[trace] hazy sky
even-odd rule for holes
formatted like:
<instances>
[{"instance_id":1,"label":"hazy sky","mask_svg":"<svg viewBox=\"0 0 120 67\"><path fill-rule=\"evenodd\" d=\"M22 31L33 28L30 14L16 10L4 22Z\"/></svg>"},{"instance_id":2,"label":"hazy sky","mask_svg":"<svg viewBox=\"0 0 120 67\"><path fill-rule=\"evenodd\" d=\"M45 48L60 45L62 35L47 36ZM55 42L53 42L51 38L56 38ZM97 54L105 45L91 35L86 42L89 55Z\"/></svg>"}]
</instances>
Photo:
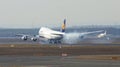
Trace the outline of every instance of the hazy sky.
<instances>
[{"instance_id":1,"label":"hazy sky","mask_svg":"<svg viewBox=\"0 0 120 67\"><path fill-rule=\"evenodd\" d=\"M51 27L60 27L62 23L64 18L68 19L67 20L67 26L72 26L89 25L115 25L120 24L120 0L0 0L0 27L7 28L32 28L44 26Z\"/></svg>"}]
</instances>

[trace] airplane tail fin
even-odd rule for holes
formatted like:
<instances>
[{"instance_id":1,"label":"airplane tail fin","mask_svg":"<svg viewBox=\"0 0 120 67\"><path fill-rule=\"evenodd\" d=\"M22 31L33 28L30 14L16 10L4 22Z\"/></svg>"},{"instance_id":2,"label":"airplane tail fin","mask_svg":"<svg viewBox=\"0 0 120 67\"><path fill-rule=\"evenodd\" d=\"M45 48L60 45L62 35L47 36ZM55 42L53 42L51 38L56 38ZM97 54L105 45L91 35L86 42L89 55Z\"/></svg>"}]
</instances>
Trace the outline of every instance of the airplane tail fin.
<instances>
[{"instance_id":1,"label":"airplane tail fin","mask_svg":"<svg viewBox=\"0 0 120 67\"><path fill-rule=\"evenodd\" d=\"M64 21L62 25L62 32L65 32L66 24L66 19L64 19Z\"/></svg>"}]
</instances>

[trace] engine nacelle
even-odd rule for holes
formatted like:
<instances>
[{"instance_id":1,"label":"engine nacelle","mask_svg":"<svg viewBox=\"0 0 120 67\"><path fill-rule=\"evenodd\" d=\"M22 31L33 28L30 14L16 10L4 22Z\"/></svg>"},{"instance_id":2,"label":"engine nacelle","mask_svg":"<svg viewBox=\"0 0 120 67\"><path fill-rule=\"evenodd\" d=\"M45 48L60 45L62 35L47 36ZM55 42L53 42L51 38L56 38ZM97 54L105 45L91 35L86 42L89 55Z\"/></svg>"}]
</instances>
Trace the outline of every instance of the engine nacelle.
<instances>
[{"instance_id":1,"label":"engine nacelle","mask_svg":"<svg viewBox=\"0 0 120 67\"><path fill-rule=\"evenodd\" d=\"M84 39L84 36L81 36L78 38L83 39Z\"/></svg>"},{"instance_id":2,"label":"engine nacelle","mask_svg":"<svg viewBox=\"0 0 120 67\"><path fill-rule=\"evenodd\" d=\"M32 37L31 40L33 41L37 41L37 38L36 37Z\"/></svg>"},{"instance_id":3,"label":"engine nacelle","mask_svg":"<svg viewBox=\"0 0 120 67\"><path fill-rule=\"evenodd\" d=\"M21 39L23 40L27 40L29 38L26 36L22 36Z\"/></svg>"},{"instance_id":4,"label":"engine nacelle","mask_svg":"<svg viewBox=\"0 0 120 67\"><path fill-rule=\"evenodd\" d=\"M98 35L96 36L99 38L105 37L107 35L106 32L105 30L105 32Z\"/></svg>"}]
</instances>

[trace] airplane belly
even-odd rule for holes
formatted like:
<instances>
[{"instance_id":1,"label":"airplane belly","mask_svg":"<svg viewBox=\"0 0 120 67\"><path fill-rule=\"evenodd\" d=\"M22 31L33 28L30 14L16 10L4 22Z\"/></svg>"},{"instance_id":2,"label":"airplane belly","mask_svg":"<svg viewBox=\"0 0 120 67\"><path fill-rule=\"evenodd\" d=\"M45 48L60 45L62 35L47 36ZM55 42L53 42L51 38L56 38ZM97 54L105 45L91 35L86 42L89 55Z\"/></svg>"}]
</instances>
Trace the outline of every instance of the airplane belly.
<instances>
[{"instance_id":1,"label":"airplane belly","mask_svg":"<svg viewBox=\"0 0 120 67\"><path fill-rule=\"evenodd\" d=\"M60 39L64 37L57 35L51 35L51 39Z\"/></svg>"},{"instance_id":2,"label":"airplane belly","mask_svg":"<svg viewBox=\"0 0 120 67\"><path fill-rule=\"evenodd\" d=\"M57 35L53 35L46 34L39 36L47 39L62 39L64 37Z\"/></svg>"}]
</instances>

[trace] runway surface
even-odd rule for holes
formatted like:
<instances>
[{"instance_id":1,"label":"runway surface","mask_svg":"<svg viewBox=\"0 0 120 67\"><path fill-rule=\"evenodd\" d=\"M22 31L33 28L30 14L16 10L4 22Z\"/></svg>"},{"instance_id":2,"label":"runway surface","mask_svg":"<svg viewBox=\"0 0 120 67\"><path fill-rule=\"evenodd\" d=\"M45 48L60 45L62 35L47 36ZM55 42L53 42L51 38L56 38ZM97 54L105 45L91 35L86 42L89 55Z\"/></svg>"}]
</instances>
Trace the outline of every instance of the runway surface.
<instances>
[{"instance_id":1,"label":"runway surface","mask_svg":"<svg viewBox=\"0 0 120 67\"><path fill-rule=\"evenodd\" d=\"M0 55L24 55L22 56L26 55L35 56L33 55L40 56L61 56L61 54L65 54L64 53L68 55L69 56L84 55L119 55L120 53L120 46L97 46L99 45L93 46L81 46L77 45L75 46L65 45L61 45L61 48L60 45L47 45L33 44L29 45L31 44L11 44L13 45L5 44L7 45L3 44L5 45L0 45Z\"/></svg>"},{"instance_id":2,"label":"runway surface","mask_svg":"<svg viewBox=\"0 0 120 67\"><path fill-rule=\"evenodd\" d=\"M120 67L120 61L108 60L82 60L75 57L77 56L60 57L62 56L39 56L41 57L37 56L0 56L0 67Z\"/></svg>"},{"instance_id":3,"label":"runway surface","mask_svg":"<svg viewBox=\"0 0 120 67\"><path fill-rule=\"evenodd\" d=\"M0 39L0 67L120 67L120 46L119 41L118 41L111 43L87 43L81 43L72 45L62 44L57 45L49 44L44 44L44 45L39 43L39 41L35 42L29 41L31 40L25 41L23 41L18 38L16 39L17 38L10 39L12 38L5 39L7 38L4 38Z\"/></svg>"},{"instance_id":4,"label":"runway surface","mask_svg":"<svg viewBox=\"0 0 120 67\"><path fill-rule=\"evenodd\" d=\"M3 44L5 45L0 45L0 67L75 67L97 67L120 67L120 50L120 46L76 46L64 45L60 48L59 46L53 45L49 45L31 44L11 44L13 45L7 44Z\"/></svg>"}]
</instances>

